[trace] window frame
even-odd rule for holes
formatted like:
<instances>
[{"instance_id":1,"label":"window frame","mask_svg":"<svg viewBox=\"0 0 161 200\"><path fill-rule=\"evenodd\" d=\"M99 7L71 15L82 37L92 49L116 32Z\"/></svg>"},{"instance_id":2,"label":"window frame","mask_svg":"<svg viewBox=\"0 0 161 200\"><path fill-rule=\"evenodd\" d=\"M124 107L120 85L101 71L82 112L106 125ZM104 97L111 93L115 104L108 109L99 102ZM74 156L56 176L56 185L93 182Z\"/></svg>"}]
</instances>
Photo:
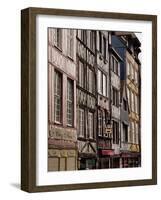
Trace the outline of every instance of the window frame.
<instances>
[{"instance_id":1,"label":"window frame","mask_svg":"<svg viewBox=\"0 0 161 200\"><path fill-rule=\"evenodd\" d=\"M111 59L112 68L111 66L113 72L118 76L120 76L119 69L120 64L118 60L119 59L115 59L117 58L113 55L111 57L112 61ZM117 65L116 66L116 64L117 64Z\"/></svg>"},{"instance_id":2,"label":"window frame","mask_svg":"<svg viewBox=\"0 0 161 200\"><path fill-rule=\"evenodd\" d=\"M78 62L77 63L78 67L77 71L78 69L78 85L83 88L85 89L85 73L86 75L85 70L85 64L83 60L79 58L78 57ZM80 65L81 67L80 62L82 65L82 70L80 74L80 67L81 69ZM83 76L82 74L83 72Z\"/></svg>"},{"instance_id":3,"label":"window frame","mask_svg":"<svg viewBox=\"0 0 161 200\"><path fill-rule=\"evenodd\" d=\"M73 29L69 29L68 31L67 29L67 45L68 49L67 47L67 53L69 57L73 59L74 55L74 33Z\"/></svg>"},{"instance_id":4,"label":"window frame","mask_svg":"<svg viewBox=\"0 0 161 200\"><path fill-rule=\"evenodd\" d=\"M54 71L54 122L57 124L62 124L62 105L63 107L62 102L62 96L63 78L62 76L64 75L56 69ZM59 122L56 118L56 110L57 112L56 107L56 98L58 98L59 96L60 104L60 112L59 110L60 114L60 120ZM59 95L57 94L56 93L57 88L56 90L56 88L58 84L56 84L56 73L59 77L61 79L57 82L60 84L61 83L60 89L60 93Z\"/></svg>"},{"instance_id":5,"label":"window frame","mask_svg":"<svg viewBox=\"0 0 161 200\"><path fill-rule=\"evenodd\" d=\"M119 105L119 90L114 87L112 87L112 105L117 107L118 109Z\"/></svg>"},{"instance_id":6,"label":"window frame","mask_svg":"<svg viewBox=\"0 0 161 200\"><path fill-rule=\"evenodd\" d=\"M97 74L97 85L98 83L100 84L96 86L98 87L98 93L103 96L108 97L107 86L108 88L107 80L107 76L102 70L98 69ZM100 81L99 79L99 75L98 75L100 72ZM105 77L105 81L104 83L104 78L102 77ZM105 83L105 88L104 86ZM104 93L105 90L105 95Z\"/></svg>"},{"instance_id":7,"label":"window frame","mask_svg":"<svg viewBox=\"0 0 161 200\"><path fill-rule=\"evenodd\" d=\"M74 81L72 79L68 78L67 79L67 97L66 102L67 100L67 105L66 112L67 110L66 116L67 126L72 127L74 126ZM71 119L72 123L68 123L69 121L67 120L69 120L68 116L69 112L68 114L68 109L69 103L72 107L71 114L72 118ZM69 84L70 82L72 86L72 92L71 97L73 98L69 99L68 97L70 96L68 95L69 87L68 88Z\"/></svg>"},{"instance_id":8,"label":"window frame","mask_svg":"<svg viewBox=\"0 0 161 200\"><path fill-rule=\"evenodd\" d=\"M89 134L88 135L89 139L94 139L95 138L94 131L94 112L88 111L88 128ZM91 119L91 123L90 121ZM91 124L91 128L90 126Z\"/></svg>"},{"instance_id":9,"label":"window frame","mask_svg":"<svg viewBox=\"0 0 161 200\"><path fill-rule=\"evenodd\" d=\"M98 119L97 117L98 123L98 136L103 136L103 114L101 109L98 109Z\"/></svg>"},{"instance_id":10,"label":"window frame","mask_svg":"<svg viewBox=\"0 0 161 200\"><path fill-rule=\"evenodd\" d=\"M85 134L86 136L85 131L85 109L81 107L79 107L78 110L79 114L78 112L79 124L78 128L79 126L78 133L78 137L85 138ZM82 124L83 126L82 127L84 128L80 129L80 127L81 123L79 122L83 122ZM82 119L84 120L81 120L80 113L82 114L83 118ZM80 132L81 129L83 132Z\"/></svg>"},{"instance_id":11,"label":"window frame","mask_svg":"<svg viewBox=\"0 0 161 200\"><path fill-rule=\"evenodd\" d=\"M113 121L113 144L115 144L119 145L119 122L118 122L114 120Z\"/></svg>"},{"instance_id":12,"label":"window frame","mask_svg":"<svg viewBox=\"0 0 161 200\"><path fill-rule=\"evenodd\" d=\"M62 38L63 33L62 30L63 32L62 28L56 28L55 31L55 46L60 50L62 50L62 40L63 36ZM59 35L59 40L58 38Z\"/></svg>"}]
</instances>

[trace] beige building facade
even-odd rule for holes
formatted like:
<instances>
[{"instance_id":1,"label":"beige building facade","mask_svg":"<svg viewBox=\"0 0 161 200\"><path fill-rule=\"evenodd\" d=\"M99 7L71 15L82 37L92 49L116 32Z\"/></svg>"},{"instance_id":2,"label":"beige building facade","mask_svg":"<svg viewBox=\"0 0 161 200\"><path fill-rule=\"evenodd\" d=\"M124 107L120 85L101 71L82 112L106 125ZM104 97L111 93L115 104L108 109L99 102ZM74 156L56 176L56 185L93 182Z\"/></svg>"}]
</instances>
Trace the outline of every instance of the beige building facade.
<instances>
[{"instance_id":1,"label":"beige building facade","mask_svg":"<svg viewBox=\"0 0 161 200\"><path fill-rule=\"evenodd\" d=\"M76 64L76 31L69 29L49 28L48 31L48 78L49 84L48 93L49 91L48 97L49 111L48 109L49 121L49 125L48 127L49 131L48 140L48 171L77 170L77 144L76 121Z\"/></svg>"}]
</instances>

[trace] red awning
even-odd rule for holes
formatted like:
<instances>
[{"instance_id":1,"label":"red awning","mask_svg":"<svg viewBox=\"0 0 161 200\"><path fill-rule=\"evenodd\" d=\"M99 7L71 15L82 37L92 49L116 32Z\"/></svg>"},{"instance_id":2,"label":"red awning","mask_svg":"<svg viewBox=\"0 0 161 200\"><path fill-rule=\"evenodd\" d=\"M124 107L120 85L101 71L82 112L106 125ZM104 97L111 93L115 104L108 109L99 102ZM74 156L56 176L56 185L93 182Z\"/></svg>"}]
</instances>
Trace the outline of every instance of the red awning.
<instances>
[{"instance_id":1,"label":"red awning","mask_svg":"<svg viewBox=\"0 0 161 200\"><path fill-rule=\"evenodd\" d=\"M102 150L102 155L109 155L110 156L114 155L114 151L112 150Z\"/></svg>"},{"instance_id":2,"label":"red awning","mask_svg":"<svg viewBox=\"0 0 161 200\"><path fill-rule=\"evenodd\" d=\"M140 154L138 153L122 153L121 156L125 158L136 157L140 156Z\"/></svg>"}]
</instances>

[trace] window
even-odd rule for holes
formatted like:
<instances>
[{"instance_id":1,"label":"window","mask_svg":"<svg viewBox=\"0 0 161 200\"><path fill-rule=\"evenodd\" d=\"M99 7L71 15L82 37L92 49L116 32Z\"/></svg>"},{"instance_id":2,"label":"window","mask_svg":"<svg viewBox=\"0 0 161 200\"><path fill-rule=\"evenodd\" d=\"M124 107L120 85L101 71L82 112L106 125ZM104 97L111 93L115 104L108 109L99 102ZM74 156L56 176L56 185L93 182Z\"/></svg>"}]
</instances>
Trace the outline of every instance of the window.
<instances>
[{"instance_id":1,"label":"window","mask_svg":"<svg viewBox=\"0 0 161 200\"><path fill-rule=\"evenodd\" d=\"M138 113L138 104L137 106L138 103L138 99L137 101L138 98L136 94L135 96L135 113Z\"/></svg>"},{"instance_id":2,"label":"window","mask_svg":"<svg viewBox=\"0 0 161 200\"><path fill-rule=\"evenodd\" d=\"M136 106L137 112L138 115L139 113L139 96L136 96L137 108Z\"/></svg>"},{"instance_id":3,"label":"window","mask_svg":"<svg viewBox=\"0 0 161 200\"><path fill-rule=\"evenodd\" d=\"M101 110L98 110L98 135L101 136L102 136L102 126L103 128L102 124L103 124L102 118L102 114Z\"/></svg>"},{"instance_id":4,"label":"window","mask_svg":"<svg viewBox=\"0 0 161 200\"><path fill-rule=\"evenodd\" d=\"M62 110L61 112L62 108L62 77L61 73L60 73L57 71L55 71L54 78L54 121L60 123L61 123L61 114Z\"/></svg>"},{"instance_id":5,"label":"window","mask_svg":"<svg viewBox=\"0 0 161 200\"><path fill-rule=\"evenodd\" d=\"M67 48L68 52L68 57L69 55L72 59L73 57L74 43L74 34L73 30L69 29L68 31L67 44L68 50Z\"/></svg>"},{"instance_id":6,"label":"window","mask_svg":"<svg viewBox=\"0 0 161 200\"><path fill-rule=\"evenodd\" d=\"M133 127L134 125L133 138L133 143L136 144L137 137L136 128L136 123L132 123L134 124Z\"/></svg>"},{"instance_id":7,"label":"window","mask_svg":"<svg viewBox=\"0 0 161 200\"><path fill-rule=\"evenodd\" d=\"M84 76L85 76L84 69L84 63L83 62L79 60L78 63L79 76L78 80L79 78L78 82L79 80L79 85L84 88L85 84L85 83L84 79L85 81Z\"/></svg>"},{"instance_id":8,"label":"window","mask_svg":"<svg viewBox=\"0 0 161 200\"><path fill-rule=\"evenodd\" d=\"M97 79L98 85L98 91L101 95L102 93L102 74L100 70L98 70L98 81Z\"/></svg>"},{"instance_id":9,"label":"window","mask_svg":"<svg viewBox=\"0 0 161 200\"><path fill-rule=\"evenodd\" d=\"M136 144L139 144L139 127L138 123L135 124L135 128L136 140Z\"/></svg>"},{"instance_id":10,"label":"window","mask_svg":"<svg viewBox=\"0 0 161 200\"><path fill-rule=\"evenodd\" d=\"M98 77L97 75L98 81L97 79L98 85L98 92L104 96L107 96L107 77L106 76L102 71L98 70Z\"/></svg>"},{"instance_id":11,"label":"window","mask_svg":"<svg viewBox=\"0 0 161 200\"><path fill-rule=\"evenodd\" d=\"M93 93L94 91L94 80L93 71L92 70L88 68L88 88L89 92Z\"/></svg>"},{"instance_id":12,"label":"window","mask_svg":"<svg viewBox=\"0 0 161 200\"><path fill-rule=\"evenodd\" d=\"M86 34L86 30L81 30L81 39L86 45L86 38L87 40Z\"/></svg>"},{"instance_id":13,"label":"window","mask_svg":"<svg viewBox=\"0 0 161 200\"><path fill-rule=\"evenodd\" d=\"M62 47L62 30L59 28L57 28L56 31L56 35L55 36L56 40L56 44L55 44L60 50Z\"/></svg>"},{"instance_id":14,"label":"window","mask_svg":"<svg viewBox=\"0 0 161 200\"><path fill-rule=\"evenodd\" d=\"M95 51L95 35L94 31L90 31L90 49L93 51Z\"/></svg>"},{"instance_id":15,"label":"window","mask_svg":"<svg viewBox=\"0 0 161 200\"><path fill-rule=\"evenodd\" d=\"M114 56L112 56L112 63L111 61L112 67L112 71L118 75L119 75L119 63L118 62Z\"/></svg>"},{"instance_id":16,"label":"window","mask_svg":"<svg viewBox=\"0 0 161 200\"><path fill-rule=\"evenodd\" d=\"M84 137L85 135L85 114L84 109L79 108L79 137Z\"/></svg>"},{"instance_id":17,"label":"window","mask_svg":"<svg viewBox=\"0 0 161 200\"><path fill-rule=\"evenodd\" d=\"M106 116L107 118L106 111L104 109L102 113L103 121L103 127L106 127ZM104 131L103 130L103 132L104 132Z\"/></svg>"},{"instance_id":18,"label":"window","mask_svg":"<svg viewBox=\"0 0 161 200\"><path fill-rule=\"evenodd\" d=\"M117 89L113 88L112 97L113 105L114 105L118 107L119 107L119 93Z\"/></svg>"},{"instance_id":19,"label":"window","mask_svg":"<svg viewBox=\"0 0 161 200\"><path fill-rule=\"evenodd\" d=\"M99 32L99 50L101 54L102 52L102 35L100 31Z\"/></svg>"},{"instance_id":20,"label":"window","mask_svg":"<svg viewBox=\"0 0 161 200\"><path fill-rule=\"evenodd\" d=\"M127 60L127 76L130 75L130 64Z\"/></svg>"},{"instance_id":21,"label":"window","mask_svg":"<svg viewBox=\"0 0 161 200\"><path fill-rule=\"evenodd\" d=\"M103 85L102 83L103 87L103 95L106 96L107 96L106 91L107 93L107 88L106 90L107 86L106 75L105 74L101 74L103 75Z\"/></svg>"},{"instance_id":22,"label":"window","mask_svg":"<svg viewBox=\"0 0 161 200\"><path fill-rule=\"evenodd\" d=\"M81 38L81 30L77 30L77 36L80 40Z\"/></svg>"},{"instance_id":23,"label":"window","mask_svg":"<svg viewBox=\"0 0 161 200\"><path fill-rule=\"evenodd\" d=\"M89 112L88 113L88 124L89 134L89 138L94 138L94 117L93 113Z\"/></svg>"},{"instance_id":24,"label":"window","mask_svg":"<svg viewBox=\"0 0 161 200\"><path fill-rule=\"evenodd\" d=\"M126 144L128 141L128 126L127 125L123 123L123 140Z\"/></svg>"},{"instance_id":25,"label":"window","mask_svg":"<svg viewBox=\"0 0 161 200\"><path fill-rule=\"evenodd\" d=\"M130 109L130 91L128 87L127 89L127 99L129 107Z\"/></svg>"},{"instance_id":26,"label":"window","mask_svg":"<svg viewBox=\"0 0 161 200\"><path fill-rule=\"evenodd\" d=\"M127 102L124 98L123 100L123 108L126 112L127 108Z\"/></svg>"},{"instance_id":27,"label":"window","mask_svg":"<svg viewBox=\"0 0 161 200\"><path fill-rule=\"evenodd\" d=\"M132 143L136 142L135 141L135 123L133 122L131 122L131 126L132 136Z\"/></svg>"},{"instance_id":28,"label":"window","mask_svg":"<svg viewBox=\"0 0 161 200\"><path fill-rule=\"evenodd\" d=\"M115 121L113 121L113 143L115 144L119 144L119 123Z\"/></svg>"},{"instance_id":29,"label":"window","mask_svg":"<svg viewBox=\"0 0 161 200\"><path fill-rule=\"evenodd\" d=\"M132 125L133 122L130 122L129 135L129 142L132 143L133 142L133 138Z\"/></svg>"},{"instance_id":30,"label":"window","mask_svg":"<svg viewBox=\"0 0 161 200\"><path fill-rule=\"evenodd\" d=\"M103 37L103 54L105 60L106 58L106 39L107 38Z\"/></svg>"},{"instance_id":31,"label":"window","mask_svg":"<svg viewBox=\"0 0 161 200\"><path fill-rule=\"evenodd\" d=\"M69 79L67 79L67 125L72 126L73 126L73 120L74 116L73 118L74 112L74 105L73 98L74 94L73 89L73 81Z\"/></svg>"}]
</instances>

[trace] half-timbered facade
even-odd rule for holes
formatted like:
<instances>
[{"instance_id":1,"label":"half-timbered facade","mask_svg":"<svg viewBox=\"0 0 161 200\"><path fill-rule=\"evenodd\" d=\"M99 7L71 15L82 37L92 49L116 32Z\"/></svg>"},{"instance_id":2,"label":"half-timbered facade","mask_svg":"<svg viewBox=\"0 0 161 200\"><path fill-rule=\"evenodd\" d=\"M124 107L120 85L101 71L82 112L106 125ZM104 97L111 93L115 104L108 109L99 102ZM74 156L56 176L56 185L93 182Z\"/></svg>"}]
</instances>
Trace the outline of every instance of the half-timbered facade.
<instances>
[{"instance_id":1,"label":"half-timbered facade","mask_svg":"<svg viewBox=\"0 0 161 200\"><path fill-rule=\"evenodd\" d=\"M96 137L96 128L97 122L96 118L97 114L96 109L96 80L95 57L95 31L85 30L77 30L77 62L76 60L77 66L77 133L78 141L77 139L78 147L78 169L82 170L83 169L96 169L97 160Z\"/></svg>"},{"instance_id":2,"label":"half-timbered facade","mask_svg":"<svg viewBox=\"0 0 161 200\"><path fill-rule=\"evenodd\" d=\"M120 166L120 64L122 60L121 58L113 46L111 44L110 53L110 81L111 99L111 114L112 132L112 145L113 153L111 153L111 161L110 168L119 168Z\"/></svg>"},{"instance_id":3,"label":"half-timbered facade","mask_svg":"<svg viewBox=\"0 0 161 200\"><path fill-rule=\"evenodd\" d=\"M98 168L110 168L110 160L109 155L111 154L112 142L112 134L110 115L110 101L109 72L109 48L108 50L109 44L109 32L107 31L96 31L96 54L97 74L97 141L98 155L99 159Z\"/></svg>"}]
</instances>

